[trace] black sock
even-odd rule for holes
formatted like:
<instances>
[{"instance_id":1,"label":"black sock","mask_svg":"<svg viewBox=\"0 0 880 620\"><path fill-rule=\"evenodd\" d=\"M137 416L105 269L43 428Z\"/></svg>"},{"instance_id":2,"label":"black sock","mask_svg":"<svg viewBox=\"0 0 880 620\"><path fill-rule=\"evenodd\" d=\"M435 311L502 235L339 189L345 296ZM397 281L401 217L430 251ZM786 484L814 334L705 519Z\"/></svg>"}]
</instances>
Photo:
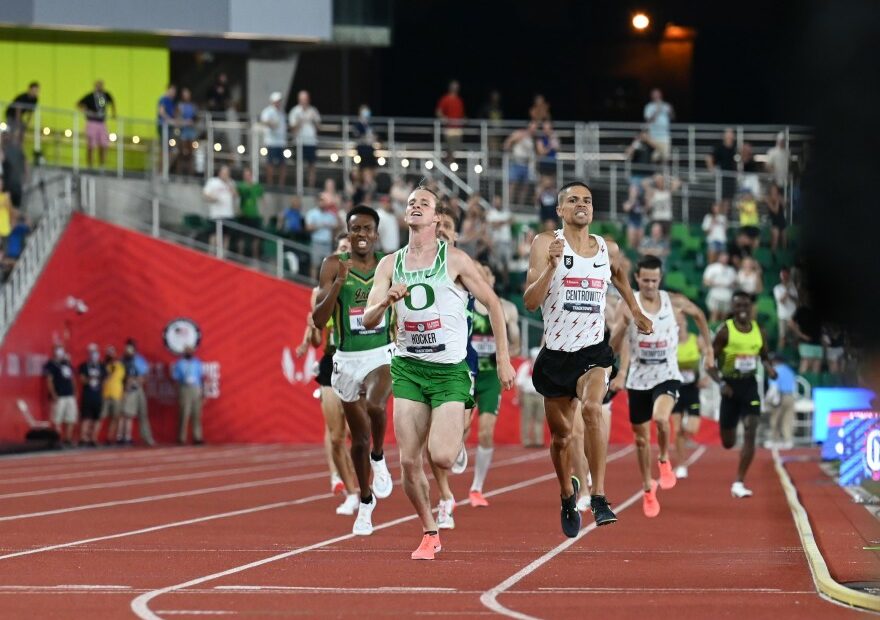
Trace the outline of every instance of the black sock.
<instances>
[{"instance_id":1,"label":"black sock","mask_svg":"<svg viewBox=\"0 0 880 620\"><path fill-rule=\"evenodd\" d=\"M370 456L372 460L377 462L382 460L384 457L384 449L383 451L377 454L377 453L371 451Z\"/></svg>"},{"instance_id":2,"label":"black sock","mask_svg":"<svg viewBox=\"0 0 880 620\"><path fill-rule=\"evenodd\" d=\"M371 504L373 501L373 497L371 492L369 495L365 496L361 495L361 503L367 504Z\"/></svg>"},{"instance_id":3,"label":"black sock","mask_svg":"<svg viewBox=\"0 0 880 620\"><path fill-rule=\"evenodd\" d=\"M427 535L437 535L439 531L433 530L429 531L425 531L424 534Z\"/></svg>"}]
</instances>

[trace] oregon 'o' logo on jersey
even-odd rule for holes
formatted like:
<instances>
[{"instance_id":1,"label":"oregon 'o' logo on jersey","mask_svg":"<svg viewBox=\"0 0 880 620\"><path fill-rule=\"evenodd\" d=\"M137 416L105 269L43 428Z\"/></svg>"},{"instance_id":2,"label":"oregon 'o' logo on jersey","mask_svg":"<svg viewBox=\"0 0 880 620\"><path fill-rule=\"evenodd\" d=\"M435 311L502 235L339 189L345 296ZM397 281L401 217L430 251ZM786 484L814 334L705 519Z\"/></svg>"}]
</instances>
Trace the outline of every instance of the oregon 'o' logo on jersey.
<instances>
[{"instance_id":1,"label":"oregon 'o' logo on jersey","mask_svg":"<svg viewBox=\"0 0 880 620\"><path fill-rule=\"evenodd\" d=\"M432 287L424 283L417 283L409 286L408 289L409 295L404 298L404 302L407 308L413 311L419 311L434 305L435 301L435 294Z\"/></svg>"}]
</instances>

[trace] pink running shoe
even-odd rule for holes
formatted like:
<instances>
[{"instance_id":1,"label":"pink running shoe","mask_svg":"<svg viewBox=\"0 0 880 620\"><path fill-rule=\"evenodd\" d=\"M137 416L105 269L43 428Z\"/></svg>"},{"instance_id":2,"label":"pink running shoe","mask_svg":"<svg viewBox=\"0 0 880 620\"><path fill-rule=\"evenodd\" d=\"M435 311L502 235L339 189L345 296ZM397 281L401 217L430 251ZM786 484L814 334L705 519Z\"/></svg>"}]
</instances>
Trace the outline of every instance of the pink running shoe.
<instances>
[{"instance_id":1,"label":"pink running shoe","mask_svg":"<svg viewBox=\"0 0 880 620\"><path fill-rule=\"evenodd\" d=\"M439 534L429 534L425 533L418 548L411 554L411 558L415 560L432 560L435 558L435 554L441 550L441 546Z\"/></svg>"}]
</instances>

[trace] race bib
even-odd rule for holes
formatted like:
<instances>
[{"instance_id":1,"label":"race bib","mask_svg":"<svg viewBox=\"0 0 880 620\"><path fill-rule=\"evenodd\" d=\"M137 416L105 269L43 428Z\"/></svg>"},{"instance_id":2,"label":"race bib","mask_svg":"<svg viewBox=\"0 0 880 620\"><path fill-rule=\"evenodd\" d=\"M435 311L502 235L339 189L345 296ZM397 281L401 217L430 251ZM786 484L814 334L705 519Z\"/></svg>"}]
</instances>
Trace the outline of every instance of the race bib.
<instances>
[{"instance_id":1,"label":"race bib","mask_svg":"<svg viewBox=\"0 0 880 620\"><path fill-rule=\"evenodd\" d=\"M351 307L349 310L349 318L350 330L354 336L360 336L373 335L386 330L385 315L384 312L379 324L373 328L369 329L365 329L363 325L363 317L365 313L365 307Z\"/></svg>"},{"instance_id":2,"label":"race bib","mask_svg":"<svg viewBox=\"0 0 880 620\"><path fill-rule=\"evenodd\" d=\"M696 380L696 375L695 371L691 370L681 370L682 382L686 384L694 383Z\"/></svg>"},{"instance_id":3,"label":"race bib","mask_svg":"<svg viewBox=\"0 0 880 620\"><path fill-rule=\"evenodd\" d=\"M565 277L563 281L563 309L570 312L589 313L600 313L600 302L601 302L605 293L606 282L598 278Z\"/></svg>"},{"instance_id":4,"label":"race bib","mask_svg":"<svg viewBox=\"0 0 880 620\"><path fill-rule=\"evenodd\" d=\"M480 357L489 357L496 354L496 342L493 335L480 335L474 334L471 339L471 343L473 348Z\"/></svg>"},{"instance_id":5,"label":"race bib","mask_svg":"<svg viewBox=\"0 0 880 620\"><path fill-rule=\"evenodd\" d=\"M408 321L404 322L404 326L406 341L405 351L412 353L432 353L442 351L446 348L443 328L439 318L427 321Z\"/></svg>"},{"instance_id":6,"label":"race bib","mask_svg":"<svg viewBox=\"0 0 880 620\"><path fill-rule=\"evenodd\" d=\"M753 372L757 369L757 356L750 356L740 355L735 358L734 365L735 370L742 373Z\"/></svg>"},{"instance_id":7,"label":"race bib","mask_svg":"<svg viewBox=\"0 0 880 620\"><path fill-rule=\"evenodd\" d=\"M664 339L663 341L644 342L639 342L639 363L646 364L665 364L667 361L667 343Z\"/></svg>"}]
</instances>

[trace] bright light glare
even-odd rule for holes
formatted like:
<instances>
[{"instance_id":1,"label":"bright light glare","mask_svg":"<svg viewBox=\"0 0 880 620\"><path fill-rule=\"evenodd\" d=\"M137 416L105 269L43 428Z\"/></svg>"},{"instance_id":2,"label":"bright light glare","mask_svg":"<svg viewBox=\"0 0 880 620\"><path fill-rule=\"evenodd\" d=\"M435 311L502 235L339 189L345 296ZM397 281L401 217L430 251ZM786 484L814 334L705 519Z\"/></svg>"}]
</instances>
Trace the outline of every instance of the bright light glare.
<instances>
[{"instance_id":1,"label":"bright light glare","mask_svg":"<svg viewBox=\"0 0 880 620\"><path fill-rule=\"evenodd\" d=\"M407 159L405 158L401 160L401 166L404 168L408 168L410 164L410 161Z\"/></svg>"},{"instance_id":2,"label":"bright light glare","mask_svg":"<svg viewBox=\"0 0 880 620\"><path fill-rule=\"evenodd\" d=\"M283 154L286 159L290 159L292 155L292 151L289 149L285 149L283 152Z\"/></svg>"},{"instance_id":3,"label":"bright light glare","mask_svg":"<svg viewBox=\"0 0 880 620\"><path fill-rule=\"evenodd\" d=\"M379 157L377 160L378 165L380 166L384 166L386 163L386 159L383 157Z\"/></svg>"},{"instance_id":4,"label":"bright light glare","mask_svg":"<svg viewBox=\"0 0 880 620\"><path fill-rule=\"evenodd\" d=\"M134 144L138 144L140 143L140 139L139 136L136 135L132 137L132 143Z\"/></svg>"},{"instance_id":5,"label":"bright light glare","mask_svg":"<svg viewBox=\"0 0 880 620\"><path fill-rule=\"evenodd\" d=\"M71 129L65 129L64 135L69 138L71 137L73 133Z\"/></svg>"},{"instance_id":6,"label":"bright light glare","mask_svg":"<svg viewBox=\"0 0 880 620\"><path fill-rule=\"evenodd\" d=\"M474 167L474 171L476 174L480 174L483 172L483 168L481 164L476 164Z\"/></svg>"},{"instance_id":7,"label":"bright light glare","mask_svg":"<svg viewBox=\"0 0 880 620\"><path fill-rule=\"evenodd\" d=\"M215 152L220 152L222 148L222 147L221 143L216 143L215 142L214 147Z\"/></svg>"},{"instance_id":8,"label":"bright light glare","mask_svg":"<svg viewBox=\"0 0 880 620\"><path fill-rule=\"evenodd\" d=\"M245 146L243 145L239 145L237 148L237 152L240 154L244 154L246 150Z\"/></svg>"},{"instance_id":9,"label":"bright light glare","mask_svg":"<svg viewBox=\"0 0 880 620\"><path fill-rule=\"evenodd\" d=\"M116 142L118 138L117 134L115 133L110 133L109 136L109 140L112 142Z\"/></svg>"},{"instance_id":10,"label":"bright light glare","mask_svg":"<svg viewBox=\"0 0 880 620\"><path fill-rule=\"evenodd\" d=\"M458 171L459 166L458 165L456 162L452 162L450 165L450 169L453 173L454 172Z\"/></svg>"},{"instance_id":11,"label":"bright light glare","mask_svg":"<svg viewBox=\"0 0 880 620\"><path fill-rule=\"evenodd\" d=\"M335 153L331 153L330 157L330 161L335 163L336 162L337 162L339 158L338 154L334 152Z\"/></svg>"},{"instance_id":12,"label":"bright light glare","mask_svg":"<svg viewBox=\"0 0 880 620\"><path fill-rule=\"evenodd\" d=\"M268 152L268 150L266 147L262 147L259 152L261 156L267 156Z\"/></svg>"},{"instance_id":13,"label":"bright light glare","mask_svg":"<svg viewBox=\"0 0 880 620\"><path fill-rule=\"evenodd\" d=\"M643 13L638 13L632 17L632 23L633 27L637 30L642 30L646 29L650 25L650 21L647 15Z\"/></svg>"},{"instance_id":14,"label":"bright light glare","mask_svg":"<svg viewBox=\"0 0 880 620\"><path fill-rule=\"evenodd\" d=\"M425 167L429 170L433 169L434 165L433 161L429 160L425 163Z\"/></svg>"}]
</instances>

